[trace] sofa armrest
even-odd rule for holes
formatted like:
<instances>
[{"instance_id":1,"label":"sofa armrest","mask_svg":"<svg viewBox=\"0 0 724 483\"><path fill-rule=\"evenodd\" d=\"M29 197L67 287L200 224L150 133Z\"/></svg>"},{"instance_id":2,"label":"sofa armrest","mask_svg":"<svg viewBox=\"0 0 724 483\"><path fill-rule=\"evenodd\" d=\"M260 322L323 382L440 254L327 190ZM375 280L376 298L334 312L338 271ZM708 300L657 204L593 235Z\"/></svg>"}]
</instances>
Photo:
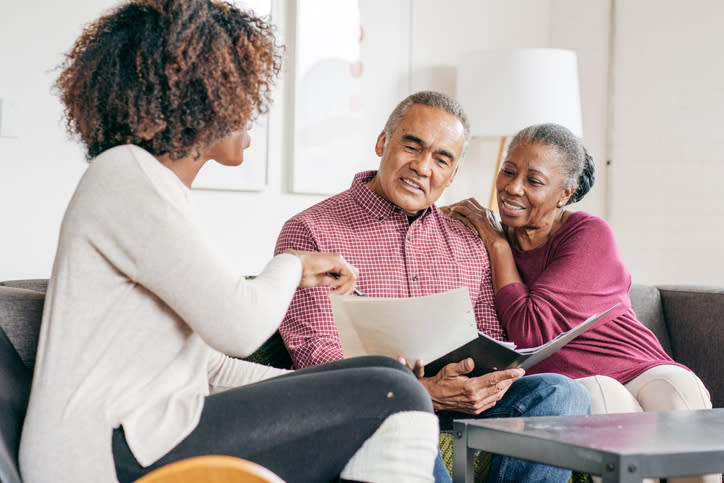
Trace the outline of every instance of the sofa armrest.
<instances>
[{"instance_id":1,"label":"sofa armrest","mask_svg":"<svg viewBox=\"0 0 724 483\"><path fill-rule=\"evenodd\" d=\"M710 392L714 407L724 407L724 379L721 375L724 365L724 287L690 286L659 286L674 359L692 369L702 380Z\"/></svg>"},{"instance_id":2,"label":"sofa armrest","mask_svg":"<svg viewBox=\"0 0 724 483\"><path fill-rule=\"evenodd\" d=\"M44 293L29 289L19 288L12 286L0 286L0 325L27 367L32 370L35 358L44 302Z\"/></svg>"},{"instance_id":3,"label":"sofa armrest","mask_svg":"<svg viewBox=\"0 0 724 483\"><path fill-rule=\"evenodd\" d=\"M7 483L19 483L21 480L18 467L18 450L23 422L27 406L31 383L32 371L26 367L2 328L0 330L0 481Z\"/></svg>"}]
</instances>

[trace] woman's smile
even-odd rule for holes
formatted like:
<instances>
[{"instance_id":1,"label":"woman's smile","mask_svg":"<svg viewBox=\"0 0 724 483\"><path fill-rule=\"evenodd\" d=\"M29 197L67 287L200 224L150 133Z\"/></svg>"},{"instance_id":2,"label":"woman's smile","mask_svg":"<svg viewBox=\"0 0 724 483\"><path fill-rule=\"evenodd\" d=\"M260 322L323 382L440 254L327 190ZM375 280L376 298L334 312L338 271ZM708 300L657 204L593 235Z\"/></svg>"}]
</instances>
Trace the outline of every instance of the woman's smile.
<instances>
[{"instance_id":1,"label":"woman's smile","mask_svg":"<svg viewBox=\"0 0 724 483\"><path fill-rule=\"evenodd\" d=\"M522 211L526 209L524 205L520 202L511 200L504 196L499 196L499 210L504 211L502 210L509 211L512 216L514 216L518 214Z\"/></svg>"}]
</instances>

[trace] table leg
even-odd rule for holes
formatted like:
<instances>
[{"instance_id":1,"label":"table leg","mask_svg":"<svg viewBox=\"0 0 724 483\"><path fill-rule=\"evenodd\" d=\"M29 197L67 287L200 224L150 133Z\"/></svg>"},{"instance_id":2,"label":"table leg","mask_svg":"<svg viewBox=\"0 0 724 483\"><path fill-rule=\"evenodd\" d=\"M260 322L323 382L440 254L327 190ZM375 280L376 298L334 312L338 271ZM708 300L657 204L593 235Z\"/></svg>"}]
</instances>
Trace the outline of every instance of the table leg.
<instances>
[{"instance_id":1,"label":"table leg","mask_svg":"<svg viewBox=\"0 0 724 483\"><path fill-rule=\"evenodd\" d=\"M474 449L469 448L467 444L467 425L463 423L454 422L453 441L453 473L452 477L454 483L474 483Z\"/></svg>"}]
</instances>

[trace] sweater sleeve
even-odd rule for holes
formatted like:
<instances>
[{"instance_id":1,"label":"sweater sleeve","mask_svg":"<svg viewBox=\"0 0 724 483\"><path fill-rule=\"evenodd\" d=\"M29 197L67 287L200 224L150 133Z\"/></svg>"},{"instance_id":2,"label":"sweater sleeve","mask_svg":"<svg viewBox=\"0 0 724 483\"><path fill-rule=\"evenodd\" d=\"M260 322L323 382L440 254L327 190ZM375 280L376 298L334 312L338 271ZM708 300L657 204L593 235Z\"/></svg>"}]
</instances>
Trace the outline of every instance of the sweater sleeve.
<instances>
[{"instance_id":1,"label":"sweater sleeve","mask_svg":"<svg viewBox=\"0 0 724 483\"><path fill-rule=\"evenodd\" d=\"M297 369L303 368L337 360L343 359L343 354L331 307L328 288L300 288L296 291L279 331ZM292 218L283 226L277 241L275 253L281 253L288 249L311 251L319 251L318 245L306 224L298 218Z\"/></svg>"},{"instance_id":2,"label":"sweater sleeve","mask_svg":"<svg viewBox=\"0 0 724 483\"><path fill-rule=\"evenodd\" d=\"M138 262L139 268L135 279L160 298L172 309L211 347L225 354L237 357L246 357L254 351L277 330L301 277L302 266L298 258L290 254L281 254L273 258L256 278L249 280L234 274L224 262L213 256L201 237L189 232L181 233L165 230L159 237L174 237L155 244L154 248L173 247L144 253Z\"/></svg>"},{"instance_id":3,"label":"sweater sleeve","mask_svg":"<svg viewBox=\"0 0 724 483\"><path fill-rule=\"evenodd\" d=\"M178 181L152 158L146 163L152 169L143 173L138 169L121 169L120 161L101 166L101 172L85 185L95 192L87 199L100 200L88 205L80 223L90 224L81 230L98 253L131 283L144 288L159 302L159 310L174 312L188 327L195 332L212 348L231 356L244 357L250 354L272 335L281 321L301 278L302 266L298 258L290 254L282 254L273 258L255 279L247 280L229 267L228 263L217 255L195 221L192 206L176 185Z\"/></svg>"},{"instance_id":4,"label":"sweater sleeve","mask_svg":"<svg viewBox=\"0 0 724 483\"><path fill-rule=\"evenodd\" d=\"M495 302L501 322L510 338L520 347L533 347L545 343L561 333L570 329L594 313L602 311L617 303L622 304L607 316L607 320L615 318L627 310L629 303L627 294L630 283L630 277L617 250L612 231L603 219L588 216L553 241L548 251L533 254L534 260L520 260L532 254L527 252L517 253L515 257L525 283L515 283L502 287L497 293ZM527 262L540 268L525 268Z\"/></svg>"},{"instance_id":5,"label":"sweater sleeve","mask_svg":"<svg viewBox=\"0 0 724 483\"><path fill-rule=\"evenodd\" d=\"M210 390L211 393L215 393L289 373L294 371L268 366L230 357L211 349L211 354L208 360L208 371Z\"/></svg>"}]
</instances>

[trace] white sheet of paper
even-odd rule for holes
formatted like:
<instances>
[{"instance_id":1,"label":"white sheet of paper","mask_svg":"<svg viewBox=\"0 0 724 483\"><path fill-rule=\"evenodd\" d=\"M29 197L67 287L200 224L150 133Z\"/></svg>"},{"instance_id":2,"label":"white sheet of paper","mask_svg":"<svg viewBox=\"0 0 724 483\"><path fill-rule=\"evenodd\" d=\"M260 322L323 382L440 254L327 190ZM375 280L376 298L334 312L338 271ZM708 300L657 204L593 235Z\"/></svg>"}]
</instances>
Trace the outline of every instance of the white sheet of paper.
<instances>
[{"instance_id":1,"label":"white sheet of paper","mask_svg":"<svg viewBox=\"0 0 724 483\"><path fill-rule=\"evenodd\" d=\"M407 298L380 298L330 294L331 305L345 358L367 355L383 355L395 358L403 355L411 365L417 359L422 359L424 363L432 361L477 337L477 328L474 312L467 288L464 287L428 296Z\"/></svg>"}]
</instances>

